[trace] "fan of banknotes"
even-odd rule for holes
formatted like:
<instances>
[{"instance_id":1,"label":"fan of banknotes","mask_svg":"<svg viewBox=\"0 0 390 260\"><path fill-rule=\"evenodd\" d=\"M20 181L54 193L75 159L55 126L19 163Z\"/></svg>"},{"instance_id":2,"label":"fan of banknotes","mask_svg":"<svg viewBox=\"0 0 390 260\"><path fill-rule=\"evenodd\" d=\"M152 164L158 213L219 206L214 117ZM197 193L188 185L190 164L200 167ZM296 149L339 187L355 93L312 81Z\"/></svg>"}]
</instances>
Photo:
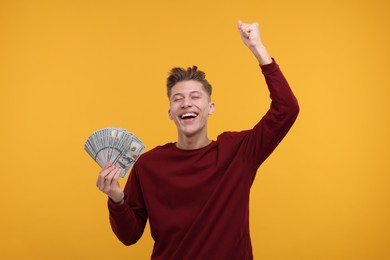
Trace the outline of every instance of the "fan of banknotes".
<instances>
[{"instance_id":1,"label":"fan of banknotes","mask_svg":"<svg viewBox=\"0 0 390 260\"><path fill-rule=\"evenodd\" d=\"M145 146L139 138L122 128L109 127L98 130L91 134L85 143L84 147L88 154L98 163L100 167L104 167L109 162L116 166L120 167L123 169L120 174L120 178L124 178L126 174L139 157L145 148Z\"/></svg>"}]
</instances>

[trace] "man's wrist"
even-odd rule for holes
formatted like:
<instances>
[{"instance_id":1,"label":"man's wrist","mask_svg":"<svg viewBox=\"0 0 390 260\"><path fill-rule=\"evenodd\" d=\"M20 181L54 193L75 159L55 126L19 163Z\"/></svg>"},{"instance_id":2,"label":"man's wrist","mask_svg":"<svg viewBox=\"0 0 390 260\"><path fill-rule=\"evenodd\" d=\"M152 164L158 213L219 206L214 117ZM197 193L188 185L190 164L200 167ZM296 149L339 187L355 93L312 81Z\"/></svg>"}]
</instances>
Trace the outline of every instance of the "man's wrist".
<instances>
[{"instance_id":1,"label":"man's wrist","mask_svg":"<svg viewBox=\"0 0 390 260\"><path fill-rule=\"evenodd\" d=\"M272 63L272 59L265 46L261 44L261 45L255 47L252 51L257 59L260 65L266 65Z\"/></svg>"},{"instance_id":2,"label":"man's wrist","mask_svg":"<svg viewBox=\"0 0 390 260\"><path fill-rule=\"evenodd\" d=\"M110 197L109 198L113 204L118 205L120 205L124 204L124 196L123 194L122 198L118 199L114 199Z\"/></svg>"}]
</instances>

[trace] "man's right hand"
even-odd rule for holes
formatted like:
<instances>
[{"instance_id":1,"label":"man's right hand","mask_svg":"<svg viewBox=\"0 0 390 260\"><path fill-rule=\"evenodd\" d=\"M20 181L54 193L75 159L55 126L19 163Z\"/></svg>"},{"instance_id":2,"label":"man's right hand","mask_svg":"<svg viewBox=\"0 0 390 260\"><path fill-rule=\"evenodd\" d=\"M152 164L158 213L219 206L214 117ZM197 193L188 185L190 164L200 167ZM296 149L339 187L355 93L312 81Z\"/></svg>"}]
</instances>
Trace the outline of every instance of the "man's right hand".
<instances>
[{"instance_id":1,"label":"man's right hand","mask_svg":"<svg viewBox=\"0 0 390 260\"><path fill-rule=\"evenodd\" d=\"M119 181L118 183L119 176L122 170L122 168L118 167L115 166L110 163L108 163L100 172L97 180L96 185L99 189L101 191L110 197L113 202L117 204L123 204L124 202L124 194L122 190L120 188Z\"/></svg>"},{"instance_id":2,"label":"man's right hand","mask_svg":"<svg viewBox=\"0 0 390 260\"><path fill-rule=\"evenodd\" d=\"M257 59L260 65L264 65L272 63L272 59L270 55L263 44L260 36L260 32L258 23L256 22L250 24L244 23L243 22L239 20L238 23L237 23L241 38L244 43L253 53Z\"/></svg>"}]
</instances>

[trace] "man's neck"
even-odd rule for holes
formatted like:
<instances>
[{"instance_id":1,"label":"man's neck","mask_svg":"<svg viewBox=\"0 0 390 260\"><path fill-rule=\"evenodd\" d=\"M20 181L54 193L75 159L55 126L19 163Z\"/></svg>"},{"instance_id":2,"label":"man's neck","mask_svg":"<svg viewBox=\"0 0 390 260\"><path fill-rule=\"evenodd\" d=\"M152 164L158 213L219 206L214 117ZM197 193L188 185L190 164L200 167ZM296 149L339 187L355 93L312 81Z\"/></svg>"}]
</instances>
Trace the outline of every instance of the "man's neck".
<instances>
[{"instance_id":1,"label":"man's neck","mask_svg":"<svg viewBox=\"0 0 390 260\"><path fill-rule=\"evenodd\" d=\"M196 136L189 137L187 136L183 136L178 138L178 142L176 144L177 147L184 150L190 150L199 149L204 147L211 143L211 140L208 139L207 135L202 137Z\"/></svg>"}]
</instances>

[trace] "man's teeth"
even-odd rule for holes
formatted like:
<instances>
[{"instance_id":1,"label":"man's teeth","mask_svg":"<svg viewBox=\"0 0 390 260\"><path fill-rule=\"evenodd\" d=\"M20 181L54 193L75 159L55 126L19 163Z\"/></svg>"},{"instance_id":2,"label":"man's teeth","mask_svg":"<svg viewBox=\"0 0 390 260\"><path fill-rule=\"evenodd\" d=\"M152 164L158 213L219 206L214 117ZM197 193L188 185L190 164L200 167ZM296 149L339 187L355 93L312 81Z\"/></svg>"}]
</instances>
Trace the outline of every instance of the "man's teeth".
<instances>
[{"instance_id":1,"label":"man's teeth","mask_svg":"<svg viewBox=\"0 0 390 260\"><path fill-rule=\"evenodd\" d=\"M198 115L194 113L187 113L182 115L181 116L182 119L190 117L195 117Z\"/></svg>"}]
</instances>

